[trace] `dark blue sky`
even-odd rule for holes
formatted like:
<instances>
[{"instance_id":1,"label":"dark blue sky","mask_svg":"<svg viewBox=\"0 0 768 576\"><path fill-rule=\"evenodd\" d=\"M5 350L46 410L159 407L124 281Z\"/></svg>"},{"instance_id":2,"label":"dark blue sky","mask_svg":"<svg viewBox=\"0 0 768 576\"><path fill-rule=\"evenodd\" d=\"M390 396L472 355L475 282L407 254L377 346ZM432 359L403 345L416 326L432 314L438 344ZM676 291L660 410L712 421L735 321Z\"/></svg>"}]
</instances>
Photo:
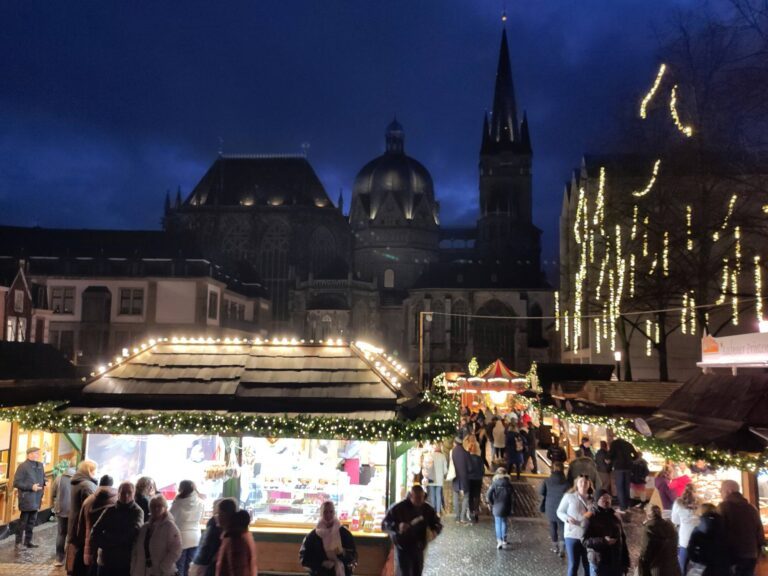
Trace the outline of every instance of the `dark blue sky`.
<instances>
[{"instance_id":1,"label":"dark blue sky","mask_svg":"<svg viewBox=\"0 0 768 576\"><path fill-rule=\"evenodd\" d=\"M215 158L222 137L226 153L298 153L308 141L310 160L334 201L342 187L348 207L353 177L366 161L382 152L384 128L395 112L406 129L406 152L423 162L433 175L444 224L470 225L477 211L477 163L483 112L490 107L501 31L499 0L445 0L331 1L249 0L164 2L93 0L62 2L27 0L2 2L0 14L0 224L82 227L153 228L159 226L165 190L180 185L186 195ZM631 108L654 76L659 32L667 28L675 11L700 5L692 0L537 0L533 2L508 2L508 30L518 105L528 111L534 152L534 218L544 230L544 257L551 260L556 250L556 228L564 183L584 152L598 149L618 114Z\"/></svg>"}]
</instances>

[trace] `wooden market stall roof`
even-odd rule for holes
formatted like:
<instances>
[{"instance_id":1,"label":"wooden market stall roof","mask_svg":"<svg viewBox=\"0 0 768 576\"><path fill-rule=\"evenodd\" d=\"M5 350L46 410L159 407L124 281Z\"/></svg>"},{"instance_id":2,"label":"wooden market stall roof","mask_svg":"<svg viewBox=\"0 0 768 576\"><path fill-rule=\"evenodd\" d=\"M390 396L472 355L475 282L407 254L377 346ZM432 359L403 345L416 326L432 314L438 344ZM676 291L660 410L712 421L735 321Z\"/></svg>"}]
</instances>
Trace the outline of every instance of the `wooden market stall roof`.
<instances>
[{"instance_id":1,"label":"wooden market stall roof","mask_svg":"<svg viewBox=\"0 0 768 576\"><path fill-rule=\"evenodd\" d=\"M768 374L721 375L701 374L690 379L665 401L648 421L654 437L676 443L703 446L709 446L730 451L753 452L764 451L768 446L768 439L765 432L768 427Z\"/></svg>"},{"instance_id":2,"label":"wooden market stall roof","mask_svg":"<svg viewBox=\"0 0 768 576\"><path fill-rule=\"evenodd\" d=\"M382 420L396 417L414 394L414 385L399 362L373 346L362 343L343 344L340 340L309 344L287 339L254 341L173 338L154 341L134 355L100 368L68 410L72 411L161 410L213 410L229 412L270 414L343 415L348 417Z\"/></svg>"},{"instance_id":3,"label":"wooden market stall roof","mask_svg":"<svg viewBox=\"0 0 768 576\"><path fill-rule=\"evenodd\" d=\"M7 407L25 405L47 400L68 400L78 395L84 384L77 376L77 368L52 346L47 344L24 342L4 342L0 343L0 405Z\"/></svg>"},{"instance_id":4,"label":"wooden market stall roof","mask_svg":"<svg viewBox=\"0 0 768 576\"><path fill-rule=\"evenodd\" d=\"M629 409L635 408L653 410L658 408L676 391L681 387L680 383L673 382L641 381L600 381L590 380L577 387L567 386L560 383L553 384L552 391L552 396L555 400L576 402L596 406L608 408Z\"/></svg>"}]
</instances>

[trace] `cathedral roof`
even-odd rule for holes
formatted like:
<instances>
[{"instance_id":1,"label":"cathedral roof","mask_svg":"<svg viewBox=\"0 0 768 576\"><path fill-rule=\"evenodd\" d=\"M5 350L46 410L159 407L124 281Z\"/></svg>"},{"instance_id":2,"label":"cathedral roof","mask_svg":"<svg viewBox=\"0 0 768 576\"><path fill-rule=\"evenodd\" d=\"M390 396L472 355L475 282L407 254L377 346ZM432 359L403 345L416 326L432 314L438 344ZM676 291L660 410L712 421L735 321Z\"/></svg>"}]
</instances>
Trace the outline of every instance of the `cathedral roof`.
<instances>
[{"instance_id":1,"label":"cathedral roof","mask_svg":"<svg viewBox=\"0 0 768 576\"><path fill-rule=\"evenodd\" d=\"M225 155L219 157L209 169L186 200L185 205L190 206L288 206L293 205L323 207L334 207L318 177L305 157L300 156Z\"/></svg>"}]
</instances>

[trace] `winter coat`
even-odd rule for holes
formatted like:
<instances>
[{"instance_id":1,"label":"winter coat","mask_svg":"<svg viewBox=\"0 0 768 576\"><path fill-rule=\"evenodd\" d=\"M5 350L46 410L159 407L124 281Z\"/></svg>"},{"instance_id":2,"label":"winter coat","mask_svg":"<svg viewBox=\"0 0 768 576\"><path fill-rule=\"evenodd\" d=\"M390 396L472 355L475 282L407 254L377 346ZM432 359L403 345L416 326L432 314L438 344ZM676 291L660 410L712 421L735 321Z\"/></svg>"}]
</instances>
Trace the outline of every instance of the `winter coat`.
<instances>
[{"instance_id":1,"label":"winter coat","mask_svg":"<svg viewBox=\"0 0 768 576\"><path fill-rule=\"evenodd\" d=\"M603 576L621 576L627 572L630 564L629 552L621 520L612 508L605 508L596 507L593 511L593 515L585 521L582 543L587 550L590 563L597 567L597 573ZM612 545L605 541L606 537L614 538L616 542Z\"/></svg>"},{"instance_id":2,"label":"winter coat","mask_svg":"<svg viewBox=\"0 0 768 576\"><path fill-rule=\"evenodd\" d=\"M131 560L131 576L174 576L176 572L176 562L181 555L182 550L181 543L181 535L170 514L166 514L164 518L157 521L146 523L140 528L132 549ZM146 551L148 549L152 566L148 566Z\"/></svg>"},{"instance_id":3,"label":"winter coat","mask_svg":"<svg viewBox=\"0 0 768 576\"><path fill-rule=\"evenodd\" d=\"M304 538L299 554L301 565L308 568L311 576L335 576L335 569L324 568L322 565L323 561L329 560L323 546L323 541L314 529ZM344 551L339 558L344 564L346 576L352 576L353 567L357 561L357 553L355 543L351 533L343 526L340 527L340 536L342 547Z\"/></svg>"},{"instance_id":4,"label":"winter coat","mask_svg":"<svg viewBox=\"0 0 768 576\"><path fill-rule=\"evenodd\" d=\"M664 519L656 517L646 522L642 536L640 554L638 562L638 576L681 576L677 555L677 533L672 523Z\"/></svg>"},{"instance_id":5,"label":"winter coat","mask_svg":"<svg viewBox=\"0 0 768 576\"><path fill-rule=\"evenodd\" d=\"M599 449L595 454L594 458L596 466L598 473L610 473L612 468L610 463L608 462L609 458L609 454L607 450Z\"/></svg>"},{"instance_id":6,"label":"winter coat","mask_svg":"<svg viewBox=\"0 0 768 576\"><path fill-rule=\"evenodd\" d=\"M659 494L661 501L663 510L671 510L675 500L676 500L676 496L669 484L669 480L661 474L654 479L655 487Z\"/></svg>"},{"instance_id":7,"label":"winter coat","mask_svg":"<svg viewBox=\"0 0 768 576\"><path fill-rule=\"evenodd\" d=\"M205 576L215 576L216 562L217 555L221 544L221 539L223 532L221 528L216 522L215 518L210 518L206 524L206 528L202 535L193 563L202 566L206 566Z\"/></svg>"},{"instance_id":8,"label":"winter coat","mask_svg":"<svg viewBox=\"0 0 768 576\"><path fill-rule=\"evenodd\" d=\"M443 486L448 469L448 464L445 455L441 452L434 452L431 456L431 461L427 469L427 473L428 485Z\"/></svg>"},{"instance_id":9,"label":"winter coat","mask_svg":"<svg viewBox=\"0 0 768 576\"><path fill-rule=\"evenodd\" d=\"M90 566L96 563L96 548L92 546L91 535L92 529L106 508L114 505L117 501L117 490L113 487L102 486L98 488L95 493L87 498L83 503L78 520L76 531L75 542L82 542L84 546L84 562L86 566Z\"/></svg>"},{"instance_id":10,"label":"winter coat","mask_svg":"<svg viewBox=\"0 0 768 576\"><path fill-rule=\"evenodd\" d=\"M602 483L594 460L589 457L580 457L571 461L568 468L567 478L570 485L573 485L576 479L580 476L584 475L588 476L592 483L595 492L601 489Z\"/></svg>"},{"instance_id":11,"label":"winter coat","mask_svg":"<svg viewBox=\"0 0 768 576\"><path fill-rule=\"evenodd\" d=\"M453 481L453 491L457 492L460 491L469 492L469 472L470 464L469 453L460 445L455 445L451 452L451 456L455 471L455 477Z\"/></svg>"},{"instance_id":12,"label":"winter coat","mask_svg":"<svg viewBox=\"0 0 768 576\"><path fill-rule=\"evenodd\" d=\"M506 430L503 423L499 419L496 423L492 431L493 442L493 446L500 449L505 448L506 444Z\"/></svg>"},{"instance_id":13,"label":"winter coat","mask_svg":"<svg viewBox=\"0 0 768 576\"><path fill-rule=\"evenodd\" d=\"M559 520L557 513L558 506L569 487L569 483L562 472L554 472L542 483L539 489L539 493L542 498L540 506L540 511L546 515L547 519L551 522Z\"/></svg>"},{"instance_id":14,"label":"winter coat","mask_svg":"<svg viewBox=\"0 0 768 576\"><path fill-rule=\"evenodd\" d=\"M699 523L699 518L695 511L682 505L679 499L674 502L672 509L671 520L674 525L678 527L678 546L684 549L688 547L690 537L694 529Z\"/></svg>"},{"instance_id":15,"label":"winter coat","mask_svg":"<svg viewBox=\"0 0 768 576\"><path fill-rule=\"evenodd\" d=\"M759 514L756 508L752 505L739 493L735 492L729 495L718 505L718 510L722 517L726 539L726 543L729 557L733 560L740 559L753 559L759 557L761 548L765 545L765 537Z\"/></svg>"},{"instance_id":16,"label":"winter coat","mask_svg":"<svg viewBox=\"0 0 768 576\"><path fill-rule=\"evenodd\" d=\"M581 445L579 449L576 450L576 457L580 458L585 457L592 459L594 459L594 455L591 448L583 445Z\"/></svg>"},{"instance_id":17,"label":"winter coat","mask_svg":"<svg viewBox=\"0 0 768 576\"><path fill-rule=\"evenodd\" d=\"M722 518L718 513L704 514L691 534L687 549L689 562L694 562L706 566L703 576L729 576L730 568L725 541L726 537L724 531Z\"/></svg>"},{"instance_id":18,"label":"winter coat","mask_svg":"<svg viewBox=\"0 0 768 576\"><path fill-rule=\"evenodd\" d=\"M43 463L31 460L26 460L19 465L14 475L13 482L13 486L18 492L18 506L20 511L35 511L39 510L43 497L45 482L45 473ZM34 484L40 485L40 490L34 492L32 488Z\"/></svg>"},{"instance_id":19,"label":"winter coat","mask_svg":"<svg viewBox=\"0 0 768 576\"><path fill-rule=\"evenodd\" d=\"M575 491L573 492L567 492L563 497L557 509L557 516L564 524L564 538L573 538L581 540L584 532L583 530L584 514L592 509L593 503L592 498L584 498ZM569 517L580 523L578 525L570 524Z\"/></svg>"},{"instance_id":20,"label":"winter coat","mask_svg":"<svg viewBox=\"0 0 768 576\"><path fill-rule=\"evenodd\" d=\"M149 502L150 498L145 495L135 494L135 500L136 504L141 508L144 514L144 521L145 523L150 521L150 517Z\"/></svg>"},{"instance_id":21,"label":"winter coat","mask_svg":"<svg viewBox=\"0 0 768 576\"><path fill-rule=\"evenodd\" d=\"M482 480L484 476L484 464L481 456L473 454L469 454L469 461L468 478L470 481L475 480L475 481Z\"/></svg>"},{"instance_id":22,"label":"winter coat","mask_svg":"<svg viewBox=\"0 0 768 576\"><path fill-rule=\"evenodd\" d=\"M506 440L505 455L507 462L515 462L519 461L522 462L523 456L527 450L526 445L526 441L524 435L519 432L509 430L506 434ZM521 449L518 449L518 444L522 445Z\"/></svg>"},{"instance_id":23,"label":"winter coat","mask_svg":"<svg viewBox=\"0 0 768 576\"><path fill-rule=\"evenodd\" d=\"M630 482L637 485L644 485L650 472L649 470L647 461L642 458L638 458L633 462L630 474Z\"/></svg>"},{"instance_id":24,"label":"winter coat","mask_svg":"<svg viewBox=\"0 0 768 576\"><path fill-rule=\"evenodd\" d=\"M514 493L511 481L508 474L496 474L493 478L491 485L486 494L486 499L492 510L493 516L505 518L511 516L514 508Z\"/></svg>"},{"instance_id":25,"label":"winter coat","mask_svg":"<svg viewBox=\"0 0 768 576\"><path fill-rule=\"evenodd\" d=\"M181 534L182 542L182 549L192 548L198 546L201 534L200 525L200 521L204 512L204 503L195 492L184 498L175 498L170 507L170 512Z\"/></svg>"},{"instance_id":26,"label":"winter coat","mask_svg":"<svg viewBox=\"0 0 768 576\"><path fill-rule=\"evenodd\" d=\"M71 479L75 472L75 468L69 468L55 479L52 488L53 510L57 517L65 519L69 517L71 502Z\"/></svg>"},{"instance_id":27,"label":"winter coat","mask_svg":"<svg viewBox=\"0 0 768 576\"><path fill-rule=\"evenodd\" d=\"M547 458L552 462L560 462L564 463L567 459L567 455L565 451L562 447L558 446L551 446L547 451Z\"/></svg>"},{"instance_id":28,"label":"winter coat","mask_svg":"<svg viewBox=\"0 0 768 576\"><path fill-rule=\"evenodd\" d=\"M535 452L538 442L537 430L530 424L527 431L523 431L524 438L526 445L526 450L530 452Z\"/></svg>"},{"instance_id":29,"label":"winter coat","mask_svg":"<svg viewBox=\"0 0 768 576\"><path fill-rule=\"evenodd\" d=\"M257 563L257 550L252 536L248 530L243 532L231 534L224 532L216 564L215 576L257 576L258 572Z\"/></svg>"},{"instance_id":30,"label":"winter coat","mask_svg":"<svg viewBox=\"0 0 768 576\"><path fill-rule=\"evenodd\" d=\"M382 524L382 531L388 533L394 545L407 553L425 550L427 543L427 536L426 531L428 527L438 534L443 529L440 519L433 508L426 501L419 509L407 498L389 507ZM399 528L401 523L410 524L411 528L401 534Z\"/></svg>"},{"instance_id":31,"label":"winter coat","mask_svg":"<svg viewBox=\"0 0 768 576\"><path fill-rule=\"evenodd\" d=\"M68 541L80 549L84 544L84 542L77 543L75 538L81 507L86 498L95 492L97 487L97 481L86 474L77 471L73 476L70 482L71 492L70 497L70 514L68 518Z\"/></svg>"},{"instance_id":32,"label":"winter coat","mask_svg":"<svg viewBox=\"0 0 768 576\"><path fill-rule=\"evenodd\" d=\"M628 471L632 469L632 465L638 454L634 447L628 442L620 438L616 438L611 442L609 452L610 461L614 471Z\"/></svg>"},{"instance_id":33,"label":"winter coat","mask_svg":"<svg viewBox=\"0 0 768 576\"><path fill-rule=\"evenodd\" d=\"M101 516L95 523L91 532L91 548L98 550L98 565L108 568L117 568L129 565L131 560L131 551L137 537L139 530L143 524L143 510L134 502L126 503L118 502L113 506L106 508Z\"/></svg>"}]
</instances>

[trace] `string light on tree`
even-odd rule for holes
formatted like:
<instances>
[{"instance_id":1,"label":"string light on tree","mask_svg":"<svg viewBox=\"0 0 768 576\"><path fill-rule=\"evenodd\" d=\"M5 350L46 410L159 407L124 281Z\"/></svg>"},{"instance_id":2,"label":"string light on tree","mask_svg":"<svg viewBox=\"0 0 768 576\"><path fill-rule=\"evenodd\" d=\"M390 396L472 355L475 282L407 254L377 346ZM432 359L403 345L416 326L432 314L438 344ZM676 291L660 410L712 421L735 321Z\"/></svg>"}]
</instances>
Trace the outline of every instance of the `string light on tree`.
<instances>
[{"instance_id":1,"label":"string light on tree","mask_svg":"<svg viewBox=\"0 0 768 576\"><path fill-rule=\"evenodd\" d=\"M632 192L633 196L641 198L647 195L652 189L656 181L661 163L661 159L657 159L653 166L651 178L645 188Z\"/></svg>"},{"instance_id":2,"label":"string light on tree","mask_svg":"<svg viewBox=\"0 0 768 576\"><path fill-rule=\"evenodd\" d=\"M681 122L677 109L677 93L678 85L674 85L670 94L670 112L674 123L678 130L687 137L691 137L693 134L693 126L685 125Z\"/></svg>"},{"instance_id":3,"label":"string light on tree","mask_svg":"<svg viewBox=\"0 0 768 576\"><path fill-rule=\"evenodd\" d=\"M663 62L659 68L654 83L641 102L640 111L640 116L643 120L647 118L647 110L648 106L658 90L666 70L666 66Z\"/></svg>"}]
</instances>

